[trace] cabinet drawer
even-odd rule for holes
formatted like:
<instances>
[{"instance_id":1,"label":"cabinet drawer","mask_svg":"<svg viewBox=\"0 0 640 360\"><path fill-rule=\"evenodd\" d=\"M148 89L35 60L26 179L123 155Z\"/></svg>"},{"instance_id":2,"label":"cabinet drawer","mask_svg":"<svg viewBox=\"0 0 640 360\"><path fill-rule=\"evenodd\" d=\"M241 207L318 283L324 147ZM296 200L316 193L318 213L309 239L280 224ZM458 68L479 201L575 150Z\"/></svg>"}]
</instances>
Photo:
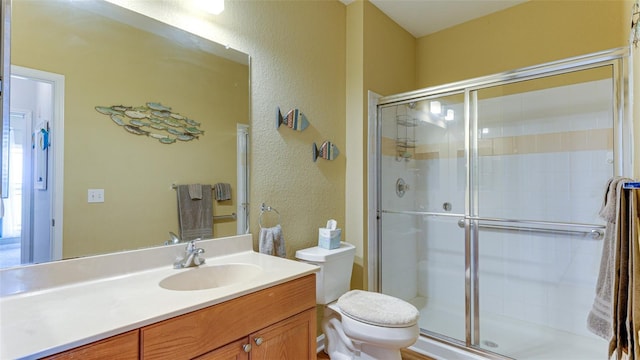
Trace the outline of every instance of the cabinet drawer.
<instances>
[{"instance_id":1,"label":"cabinet drawer","mask_svg":"<svg viewBox=\"0 0 640 360\"><path fill-rule=\"evenodd\" d=\"M190 359L206 353L238 339L304 311L315 307L315 273L304 277L249 294L235 299L142 328L141 333L141 358L146 359Z\"/></svg>"}]
</instances>

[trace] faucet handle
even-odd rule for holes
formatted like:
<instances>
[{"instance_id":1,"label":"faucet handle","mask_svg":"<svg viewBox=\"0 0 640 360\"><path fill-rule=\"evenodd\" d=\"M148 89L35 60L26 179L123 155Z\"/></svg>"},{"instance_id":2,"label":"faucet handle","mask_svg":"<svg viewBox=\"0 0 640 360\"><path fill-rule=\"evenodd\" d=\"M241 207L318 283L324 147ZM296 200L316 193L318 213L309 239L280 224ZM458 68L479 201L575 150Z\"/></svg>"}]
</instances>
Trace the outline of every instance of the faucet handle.
<instances>
[{"instance_id":1,"label":"faucet handle","mask_svg":"<svg viewBox=\"0 0 640 360\"><path fill-rule=\"evenodd\" d=\"M195 255L193 259L193 263L197 266L201 265L205 263L205 258L201 258L200 255L206 252L205 251L203 248L198 248L194 250L195 254Z\"/></svg>"},{"instance_id":2,"label":"faucet handle","mask_svg":"<svg viewBox=\"0 0 640 360\"><path fill-rule=\"evenodd\" d=\"M187 244L186 248L186 252L189 253L190 253L196 250L196 240L190 240Z\"/></svg>"}]
</instances>

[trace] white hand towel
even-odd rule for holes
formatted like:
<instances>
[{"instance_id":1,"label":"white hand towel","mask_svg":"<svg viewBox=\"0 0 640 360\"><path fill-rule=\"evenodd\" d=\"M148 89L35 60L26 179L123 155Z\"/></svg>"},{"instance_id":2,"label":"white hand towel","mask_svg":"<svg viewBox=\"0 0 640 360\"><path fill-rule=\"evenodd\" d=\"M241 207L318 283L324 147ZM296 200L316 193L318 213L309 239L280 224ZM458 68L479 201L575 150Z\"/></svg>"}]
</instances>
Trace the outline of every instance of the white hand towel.
<instances>
[{"instance_id":1,"label":"white hand towel","mask_svg":"<svg viewBox=\"0 0 640 360\"><path fill-rule=\"evenodd\" d=\"M286 253L285 242L280 224L274 227L270 228L261 228L259 236L259 252L270 255L275 255L281 257L286 257Z\"/></svg>"}]
</instances>

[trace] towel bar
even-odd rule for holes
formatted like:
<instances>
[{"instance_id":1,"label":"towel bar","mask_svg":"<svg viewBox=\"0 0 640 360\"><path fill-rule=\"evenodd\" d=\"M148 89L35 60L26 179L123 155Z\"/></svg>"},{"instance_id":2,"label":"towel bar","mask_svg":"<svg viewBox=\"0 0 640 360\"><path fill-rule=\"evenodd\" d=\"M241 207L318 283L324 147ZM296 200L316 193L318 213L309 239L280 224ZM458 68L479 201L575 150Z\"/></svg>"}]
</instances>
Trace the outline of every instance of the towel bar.
<instances>
[{"instance_id":1,"label":"towel bar","mask_svg":"<svg viewBox=\"0 0 640 360\"><path fill-rule=\"evenodd\" d=\"M178 186L177 184L171 184L171 189L176 190L177 190ZM214 191L214 187L212 186L211 190Z\"/></svg>"},{"instance_id":2,"label":"towel bar","mask_svg":"<svg viewBox=\"0 0 640 360\"><path fill-rule=\"evenodd\" d=\"M213 216L214 221L215 220L230 219L236 220L237 218L237 214L235 213L231 213L233 214L227 215Z\"/></svg>"},{"instance_id":3,"label":"towel bar","mask_svg":"<svg viewBox=\"0 0 640 360\"><path fill-rule=\"evenodd\" d=\"M594 240L602 240L604 237L604 231L603 227L594 225L592 229L584 230L552 229L548 228L541 228L522 226L497 225L485 224L480 224L479 226L480 228L504 230L519 230L543 233L571 234L578 235L588 235ZM458 222L458 227L464 228L465 224L465 220L461 218ZM566 225L575 226L579 224L563 224ZM583 223L578 225L584 225Z\"/></svg>"},{"instance_id":4,"label":"towel bar","mask_svg":"<svg viewBox=\"0 0 640 360\"><path fill-rule=\"evenodd\" d=\"M259 224L260 228L263 228L262 221L262 217L265 212L272 212L272 211L276 213L278 217L278 219L277 223L280 224L280 219L281 221L280 214L274 207L268 206L264 203L262 203L261 207L261 211L259 217Z\"/></svg>"}]
</instances>

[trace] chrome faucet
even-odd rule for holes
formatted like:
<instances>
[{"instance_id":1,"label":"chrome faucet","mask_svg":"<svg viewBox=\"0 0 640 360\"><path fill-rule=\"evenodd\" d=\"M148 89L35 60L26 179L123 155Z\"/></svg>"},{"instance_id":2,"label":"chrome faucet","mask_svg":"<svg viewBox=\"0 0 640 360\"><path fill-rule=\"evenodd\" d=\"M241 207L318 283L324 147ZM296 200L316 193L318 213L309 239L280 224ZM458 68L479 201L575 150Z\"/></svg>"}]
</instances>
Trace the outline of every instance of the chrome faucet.
<instances>
[{"instance_id":1,"label":"chrome faucet","mask_svg":"<svg viewBox=\"0 0 640 360\"><path fill-rule=\"evenodd\" d=\"M174 233L173 232L169 232L170 240L165 241L164 245L169 245L176 244L181 242L180 238Z\"/></svg>"},{"instance_id":2,"label":"chrome faucet","mask_svg":"<svg viewBox=\"0 0 640 360\"><path fill-rule=\"evenodd\" d=\"M199 256L205 252L204 249L196 247L196 240L190 240L186 246L184 256L174 263L174 268L178 269L190 267L195 267L201 265L205 263L205 259Z\"/></svg>"}]
</instances>

